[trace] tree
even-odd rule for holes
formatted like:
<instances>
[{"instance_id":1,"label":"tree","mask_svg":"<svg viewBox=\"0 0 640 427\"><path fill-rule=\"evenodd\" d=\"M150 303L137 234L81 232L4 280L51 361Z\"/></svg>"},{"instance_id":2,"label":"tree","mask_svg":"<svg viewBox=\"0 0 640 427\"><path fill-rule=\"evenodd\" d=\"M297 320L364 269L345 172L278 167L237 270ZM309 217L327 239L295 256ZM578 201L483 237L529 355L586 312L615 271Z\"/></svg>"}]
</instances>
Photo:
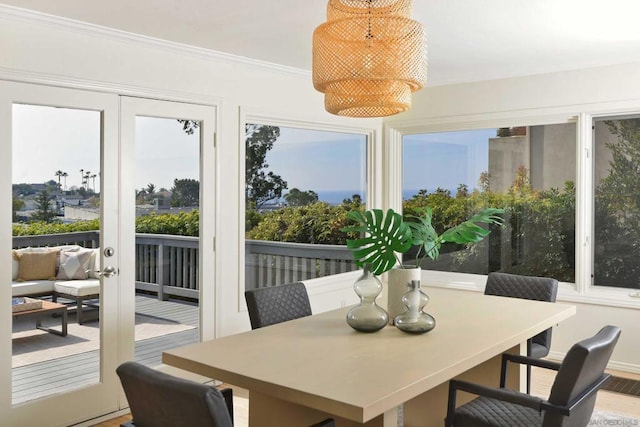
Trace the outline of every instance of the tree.
<instances>
[{"instance_id":1,"label":"tree","mask_svg":"<svg viewBox=\"0 0 640 427\"><path fill-rule=\"evenodd\" d=\"M178 119L177 121L182 125L183 129L183 130L186 134L191 135L195 132L195 130L199 128L199 122L190 120L184 120Z\"/></svg>"},{"instance_id":2,"label":"tree","mask_svg":"<svg viewBox=\"0 0 640 427\"><path fill-rule=\"evenodd\" d=\"M25 205L24 201L13 196L12 201L12 220L13 222L17 222L18 218L17 217L17 212L22 209L23 209Z\"/></svg>"},{"instance_id":3,"label":"tree","mask_svg":"<svg viewBox=\"0 0 640 427\"><path fill-rule=\"evenodd\" d=\"M304 206L309 205L318 201L318 197L317 193L312 190L305 191L301 191L297 188L293 188L284 196L287 206Z\"/></svg>"},{"instance_id":4,"label":"tree","mask_svg":"<svg viewBox=\"0 0 640 427\"><path fill-rule=\"evenodd\" d=\"M259 208L265 203L270 200L279 199L282 195L283 190L287 190L287 182L271 171L266 172L269 166L266 162L266 156L268 151L272 149L274 143L280 135L280 128L276 126L271 126L251 124L247 124L245 129L246 145L246 170L245 174L246 190L246 201L247 207Z\"/></svg>"},{"instance_id":5,"label":"tree","mask_svg":"<svg viewBox=\"0 0 640 427\"><path fill-rule=\"evenodd\" d=\"M199 206L199 181L194 179L179 179L175 178L173 187L170 190L172 194L171 202L171 206L178 207L178 206L185 207L195 207Z\"/></svg>"},{"instance_id":6,"label":"tree","mask_svg":"<svg viewBox=\"0 0 640 427\"><path fill-rule=\"evenodd\" d=\"M36 208L35 212L31 215L31 219L35 221L50 222L56 217L56 213L52 209L50 203L50 192L46 189L41 191L35 199L36 204Z\"/></svg>"},{"instance_id":7,"label":"tree","mask_svg":"<svg viewBox=\"0 0 640 427\"><path fill-rule=\"evenodd\" d=\"M60 190L62 189L61 182L61 178L64 176L66 176L64 171L60 170L57 170L54 175L57 176L58 180L58 189Z\"/></svg>"},{"instance_id":8,"label":"tree","mask_svg":"<svg viewBox=\"0 0 640 427\"><path fill-rule=\"evenodd\" d=\"M150 195L155 194L155 191L156 187L153 183L149 183L146 188L146 192Z\"/></svg>"}]
</instances>

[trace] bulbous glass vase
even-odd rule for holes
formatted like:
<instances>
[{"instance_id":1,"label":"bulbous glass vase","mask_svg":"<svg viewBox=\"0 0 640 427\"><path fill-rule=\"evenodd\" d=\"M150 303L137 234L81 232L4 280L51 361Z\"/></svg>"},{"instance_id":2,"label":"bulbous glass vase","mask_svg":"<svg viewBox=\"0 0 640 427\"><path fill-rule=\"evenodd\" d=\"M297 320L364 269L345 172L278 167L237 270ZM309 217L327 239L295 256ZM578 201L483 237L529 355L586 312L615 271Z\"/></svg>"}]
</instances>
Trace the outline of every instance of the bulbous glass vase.
<instances>
[{"instance_id":1,"label":"bulbous glass vase","mask_svg":"<svg viewBox=\"0 0 640 427\"><path fill-rule=\"evenodd\" d=\"M354 284L354 291L360 298L360 303L350 309L347 315L347 323L354 329L360 332L375 332L383 328L388 322L388 315L386 311L376 304L376 299L383 289L382 284L378 278L371 272L369 266L365 265L363 270L363 274L358 278Z\"/></svg>"},{"instance_id":2,"label":"bulbous glass vase","mask_svg":"<svg viewBox=\"0 0 640 427\"><path fill-rule=\"evenodd\" d=\"M423 312L423 309L428 302L428 296L422 292L419 280L412 280L408 285L408 292L403 295L402 300L403 304L407 307L407 310L395 317L394 322L395 326L404 332L418 334L427 332L431 330L435 327L435 319L430 315Z\"/></svg>"}]
</instances>

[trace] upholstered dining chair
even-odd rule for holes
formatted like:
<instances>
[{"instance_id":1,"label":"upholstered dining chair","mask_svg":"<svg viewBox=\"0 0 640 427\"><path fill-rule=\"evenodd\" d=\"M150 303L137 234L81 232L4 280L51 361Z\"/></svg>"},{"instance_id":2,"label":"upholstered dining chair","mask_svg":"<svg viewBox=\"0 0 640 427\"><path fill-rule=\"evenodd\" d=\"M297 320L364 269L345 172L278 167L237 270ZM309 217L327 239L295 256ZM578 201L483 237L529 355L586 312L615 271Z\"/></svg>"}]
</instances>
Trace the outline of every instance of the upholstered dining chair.
<instances>
[{"instance_id":1,"label":"upholstered dining chair","mask_svg":"<svg viewBox=\"0 0 640 427\"><path fill-rule=\"evenodd\" d=\"M125 427L233 427L233 399L232 390L228 388L220 389L180 378L158 371L136 362L125 362L116 369L128 401L133 419L120 425ZM328 418L310 427L334 427L335 423L334 419Z\"/></svg>"},{"instance_id":2,"label":"upholstered dining chair","mask_svg":"<svg viewBox=\"0 0 640 427\"><path fill-rule=\"evenodd\" d=\"M245 291L245 298L249 314L252 329L256 329L267 326L311 315L312 314L308 295L305 285L301 282L297 282L288 284L255 289Z\"/></svg>"},{"instance_id":3,"label":"upholstered dining chair","mask_svg":"<svg viewBox=\"0 0 640 427\"><path fill-rule=\"evenodd\" d=\"M233 427L233 406L232 389L219 390L213 387L176 377L156 370L136 362L125 362L116 369L129 404L133 420L120 425L123 427L174 427L178 426L203 427Z\"/></svg>"},{"instance_id":4,"label":"upholstered dining chair","mask_svg":"<svg viewBox=\"0 0 640 427\"><path fill-rule=\"evenodd\" d=\"M550 302L555 302L558 288L558 280L551 278L526 276L495 272L491 272L488 276L484 293L490 295L509 297ZM549 354L551 343L552 327L542 332L527 340L527 356L535 358L540 358L545 357ZM530 392L531 374L531 366L527 366L526 389L528 394Z\"/></svg>"},{"instance_id":5,"label":"upholstered dining chair","mask_svg":"<svg viewBox=\"0 0 640 427\"><path fill-rule=\"evenodd\" d=\"M493 388L457 380L450 381L449 397L445 427L509 426L546 427L586 427L590 420L595 404L597 392L610 377L604 371L620 335L620 328L613 326L605 326L594 336L574 344L566 355L562 363L516 355L503 354L500 388ZM505 388L506 366L509 362L536 366L558 371L547 400ZM456 395L459 390L478 395L478 397L456 408Z\"/></svg>"}]
</instances>

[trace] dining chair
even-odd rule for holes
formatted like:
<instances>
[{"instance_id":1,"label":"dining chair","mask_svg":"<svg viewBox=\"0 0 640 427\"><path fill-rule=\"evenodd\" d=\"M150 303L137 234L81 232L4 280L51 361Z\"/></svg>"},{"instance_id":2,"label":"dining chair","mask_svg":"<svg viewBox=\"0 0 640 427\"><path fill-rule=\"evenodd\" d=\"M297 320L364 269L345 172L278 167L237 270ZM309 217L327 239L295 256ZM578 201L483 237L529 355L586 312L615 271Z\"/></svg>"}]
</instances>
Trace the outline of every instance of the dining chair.
<instances>
[{"instance_id":1,"label":"dining chair","mask_svg":"<svg viewBox=\"0 0 640 427\"><path fill-rule=\"evenodd\" d=\"M202 427L233 427L233 404L232 389L219 390L213 387L173 376L148 367L136 362L129 361L121 364L116 370L128 401L133 419L129 422L121 424L121 427L172 427L179 426Z\"/></svg>"},{"instance_id":2,"label":"dining chair","mask_svg":"<svg viewBox=\"0 0 640 427\"><path fill-rule=\"evenodd\" d=\"M128 422L121 424L121 427L177 427L181 426L198 427L233 427L233 394L230 388L219 389L173 376L148 367L139 363L130 361L122 363L116 370L126 395L133 419ZM334 419L328 418L309 427L335 427Z\"/></svg>"},{"instance_id":3,"label":"dining chair","mask_svg":"<svg viewBox=\"0 0 640 427\"><path fill-rule=\"evenodd\" d=\"M445 422L445 427L495 427L502 426L553 427L587 427L595 405L597 392L611 376L604 372L621 332L619 327L605 326L594 336L574 344L566 355L562 363L510 354L503 354L499 389L452 379L449 386L449 397ZM506 378L506 368L508 362L523 364L557 371L548 399L545 399L505 388ZM462 391L480 396L456 408L456 391Z\"/></svg>"},{"instance_id":4,"label":"dining chair","mask_svg":"<svg viewBox=\"0 0 640 427\"><path fill-rule=\"evenodd\" d=\"M484 294L491 295L509 297L533 300L549 302L555 302L558 288L558 281L552 278L525 276L505 273L493 272L488 275ZM552 327L527 340L527 356L534 358L540 358L545 357L549 354L551 343ZM527 365L526 384L527 393L530 393L531 375L531 367Z\"/></svg>"},{"instance_id":5,"label":"dining chair","mask_svg":"<svg viewBox=\"0 0 640 427\"><path fill-rule=\"evenodd\" d=\"M311 315L312 314L308 295L304 282L296 282L288 284L255 289L245 291L245 298L249 314L252 329L256 329L267 326Z\"/></svg>"}]
</instances>

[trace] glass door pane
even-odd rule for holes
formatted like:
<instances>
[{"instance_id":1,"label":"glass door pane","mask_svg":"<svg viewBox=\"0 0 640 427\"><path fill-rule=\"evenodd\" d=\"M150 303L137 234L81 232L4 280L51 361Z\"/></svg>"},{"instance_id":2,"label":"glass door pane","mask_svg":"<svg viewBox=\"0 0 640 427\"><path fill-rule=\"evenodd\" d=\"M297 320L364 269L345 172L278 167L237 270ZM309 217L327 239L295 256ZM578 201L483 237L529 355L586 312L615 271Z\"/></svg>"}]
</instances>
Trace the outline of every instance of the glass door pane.
<instances>
[{"instance_id":1,"label":"glass door pane","mask_svg":"<svg viewBox=\"0 0 640 427\"><path fill-rule=\"evenodd\" d=\"M101 112L14 103L13 107L12 206L13 225L12 280L12 399L13 405L99 383L100 379L101 345L101 324L98 314L100 302L99 249L101 222L100 206L102 202L100 189L101 145Z\"/></svg>"},{"instance_id":2,"label":"glass door pane","mask_svg":"<svg viewBox=\"0 0 640 427\"><path fill-rule=\"evenodd\" d=\"M200 238L199 223L200 189L200 122L167 118L135 116L135 179L136 203L135 207L136 227L135 260L135 360L149 366L161 365L161 351L199 341L199 258Z\"/></svg>"}]
</instances>

